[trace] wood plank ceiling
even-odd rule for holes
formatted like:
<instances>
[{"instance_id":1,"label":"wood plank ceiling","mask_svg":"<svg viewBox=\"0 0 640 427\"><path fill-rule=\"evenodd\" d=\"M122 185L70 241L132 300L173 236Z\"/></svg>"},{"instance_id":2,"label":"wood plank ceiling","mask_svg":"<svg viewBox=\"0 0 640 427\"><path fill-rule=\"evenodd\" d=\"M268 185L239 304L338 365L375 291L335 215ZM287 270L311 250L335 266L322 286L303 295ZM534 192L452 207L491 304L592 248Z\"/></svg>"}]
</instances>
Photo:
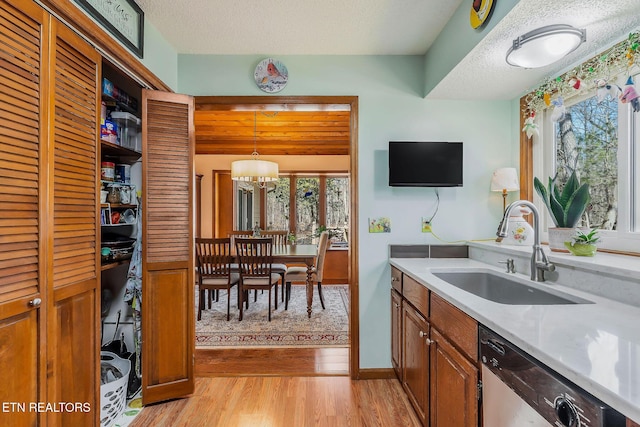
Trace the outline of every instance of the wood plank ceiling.
<instances>
[{"instance_id":1,"label":"wood plank ceiling","mask_svg":"<svg viewBox=\"0 0 640 427\"><path fill-rule=\"evenodd\" d=\"M339 109L323 108L311 111L308 104L304 111L279 108L273 105L257 105L233 106L238 110L231 110L229 105L215 105L196 102L195 114L196 154L209 154L250 155L254 150L254 137L256 150L262 155L348 155L350 142L350 112Z\"/></svg>"}]
</instances>

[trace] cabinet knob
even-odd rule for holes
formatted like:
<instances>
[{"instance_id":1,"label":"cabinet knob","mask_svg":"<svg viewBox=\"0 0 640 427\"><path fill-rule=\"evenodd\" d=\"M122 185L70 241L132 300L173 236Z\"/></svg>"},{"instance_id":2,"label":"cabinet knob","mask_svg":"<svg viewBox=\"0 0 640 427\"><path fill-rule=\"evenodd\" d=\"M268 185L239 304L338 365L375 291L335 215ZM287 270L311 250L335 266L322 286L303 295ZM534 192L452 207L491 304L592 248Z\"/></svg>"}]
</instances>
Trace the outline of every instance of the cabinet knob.
<instances>
[{"instance_id":1,"label":"cabinet knob","mask_svg":"<svg viewBox=\"0 0 640 427\"><path fill-rule=\"evenodd\" d=\"M393 282L397 281L397 278L396 277L392 277L391 280Z\"/></svg>"},{"instance_id":2,"label":"cabinet knob","mask_svg":"<svg viewBox=\"0 0 640 427\"><path fill-rule=\"evenodd\" d=\"M426 336L427 334L425 332L421 331L420 330L419 335L421 338Z\"/></svg>"},{"instance_id":3,"label":"cabinet knob","mask_svg":"<svg viewBox=\"0 0 640 427\"><path fill-rule=\"evenodd\" d=\"M40 298L34 298L28 302L28 305L31 307L38 307L40 306L42 301L41 300Z\"/></svg>"},{"instance_id":4,"label":"cabinet knob","mask_svg":"<svg viewBox=\"0 0 640 427\"><path fill-rule=\"evenodd\" d=\"M434 341L428 338L426 340L426 344L429 345L431 345L433 342Z\"/></svg>"},{"instance_id":5,"label":"cabinet knob","mask_svg":"<svg viewBox=\"0 0 640 427\"><path fill-rule=\"evenodd\" d=\"M400 309L398 308L400 307L398 303L394 303L396 309Z\"/></svg>"}]
</instances>

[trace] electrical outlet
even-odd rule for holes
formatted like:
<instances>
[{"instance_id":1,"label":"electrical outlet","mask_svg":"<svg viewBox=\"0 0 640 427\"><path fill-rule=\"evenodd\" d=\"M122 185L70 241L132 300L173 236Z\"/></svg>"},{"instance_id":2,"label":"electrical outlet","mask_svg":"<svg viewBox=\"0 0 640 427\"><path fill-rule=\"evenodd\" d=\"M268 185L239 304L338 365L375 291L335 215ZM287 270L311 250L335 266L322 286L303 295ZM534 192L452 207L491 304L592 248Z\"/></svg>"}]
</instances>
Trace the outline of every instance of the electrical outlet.
<instances>
[{"instance_id":1,"label":"electrical outlet","mask_svg":"<svg viewBox=\"0 0 640 427\"><path fill-rule=\"evenodd\" d=\"M422 233L431 233L432 231L432 227L431 222L427 219L423 218L422 221Z\"/></svg>"}]
</instances>

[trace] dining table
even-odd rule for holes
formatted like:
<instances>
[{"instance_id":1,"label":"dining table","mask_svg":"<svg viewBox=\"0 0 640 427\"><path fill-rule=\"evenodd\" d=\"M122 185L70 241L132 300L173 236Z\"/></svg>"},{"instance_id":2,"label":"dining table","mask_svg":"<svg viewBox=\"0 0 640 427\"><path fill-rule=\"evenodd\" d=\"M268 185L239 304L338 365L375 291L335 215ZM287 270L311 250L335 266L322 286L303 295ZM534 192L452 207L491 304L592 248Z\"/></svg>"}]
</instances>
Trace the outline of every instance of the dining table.
<instances>
[{"instance_id":1,"label":"dining table","mask_svg":"<svg viewBox=\"0 0 640 427\"><path fill-rule=\"evenodd\" d=\"M291 245L272 245L272 254L274 263L281 263L285 264L298 263L304 263L307 267L306 295L307 299L307 312L309 319L312 313L313 293L313 288L312 277L314 270L315 260L318 254L318 247L314 244L295 244Z\"/></svg>"}]
</instances>

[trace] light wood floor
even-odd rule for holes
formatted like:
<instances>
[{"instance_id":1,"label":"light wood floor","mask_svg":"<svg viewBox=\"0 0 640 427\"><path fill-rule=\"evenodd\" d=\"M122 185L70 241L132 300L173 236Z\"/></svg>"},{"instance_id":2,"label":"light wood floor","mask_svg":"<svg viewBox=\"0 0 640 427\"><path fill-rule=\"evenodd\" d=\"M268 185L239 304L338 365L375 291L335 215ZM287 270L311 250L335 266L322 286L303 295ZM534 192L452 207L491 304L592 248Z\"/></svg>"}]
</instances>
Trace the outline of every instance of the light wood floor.
<instances>
[{"instance_id":1,"label":"light wood floor","mask_svg":"<svg viewBox=\"0 0 640 427\"><path fill-rule=\"evenodd\" d=\"M344 347L338 348L327 347L321 348L301 348L281 348L259 349L242 348L232 349L196 349L195 360L195 370L196 376L323 376L349 375L349 348Z\"/></svg>"},{"instance_id":2,"label":"light wood floor","mask_svg":"<svg viewBox=\"0 0 640 427\"><path fill-rule=\"evenodd\" d=\"M416 427L420 425L400 385L397 380L365 380L353 381L346 377L225 377L221 378L197 378L195 392L191 397L146 407L136 418L131 427L161 426L174 427L178 426L245 427L300 427L319 426Z\"/></svg>"},{"instance_id":3,"label":"light wood floor","mask_svg":"<svg viewBox=\"0 0 640 427\"><path fill-rule=\"evenodd\" d=\"M351 380L348 375L348 348L294 349L276 349L261 349L196 350L196 379L195 392L190 397L145 407L131 427L161 426L264 427L352 426L357 427L418 427L420 424L398 380Z\"/></svg>"}]
</instances>

